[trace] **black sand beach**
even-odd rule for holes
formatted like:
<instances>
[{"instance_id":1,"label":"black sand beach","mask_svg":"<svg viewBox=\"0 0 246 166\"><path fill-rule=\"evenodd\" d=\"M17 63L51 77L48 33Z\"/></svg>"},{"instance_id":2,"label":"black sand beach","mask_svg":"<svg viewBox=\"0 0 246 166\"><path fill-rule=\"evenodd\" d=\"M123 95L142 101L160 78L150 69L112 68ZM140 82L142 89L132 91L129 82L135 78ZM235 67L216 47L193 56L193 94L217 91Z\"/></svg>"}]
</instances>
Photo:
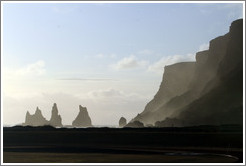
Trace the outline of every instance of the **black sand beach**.
<instances>
[{"instance_id":1,"label":"black sand beach","mask_svg":"<svg viewBox=\"0 0 246 166\"><path fill-rule=\"evenodd\" d=\"M19 126L13 127L3 127L3 162L6 163L222 163L243 162L243 137L242 126L230 125L223 126L203 126L176 128L175 127L167 128L69 128L55 128L47 126L45 127L23 127Z\"/></svg>"}]
</instances>

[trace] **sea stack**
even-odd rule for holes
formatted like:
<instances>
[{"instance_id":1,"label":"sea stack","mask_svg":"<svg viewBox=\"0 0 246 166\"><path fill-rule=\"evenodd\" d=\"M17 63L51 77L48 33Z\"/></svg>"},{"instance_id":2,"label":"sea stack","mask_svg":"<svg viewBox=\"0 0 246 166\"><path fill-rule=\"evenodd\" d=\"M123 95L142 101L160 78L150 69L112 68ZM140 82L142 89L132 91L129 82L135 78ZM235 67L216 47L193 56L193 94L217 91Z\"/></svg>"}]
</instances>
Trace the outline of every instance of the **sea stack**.
<instances>
[{"instance_id":1,"label":"sea stack","mask_svg":"<svg viewBox=\"0 0 246 166\"><path fill-rule=\"evenodd\" d=\"M41 110L37 107L34 115L32 115L28 112L30 111L27 111L26 116L25 123L22 125L27 126L41 126L48 125L49 122L43 117Z\"/></svg>"},{"instance_id":2,"label":"sea stack","mask_svg":"<svg viewBox=\"0 0 246 166\"><path fill-rule=\"evenodd\" d=\"M121 117L119 121L119 127L123 127L127 124L127 120L123 117Z\"/></svg>"},{"instance_id":3,"label":"sea stack","mask_svg":"<svg viewBox=\"0 0 246 166\"><path fill-rule=\"evenodd\" d=\"M90 127L92 126L91 119L89 116L88 112L86 107L81 107L83 106L79 105L79 113L73 122L72 121L72 126L75 127Z\"/></svg>"},{"instance_id":4,"label":"sea stack","mask_svg":"<svg viewBox=\"0 0 246 166\"><path fill-rule=\"evenodd\" d=\"M61 127L62 125L62 121L61 117L58 113L58 110L57 105L55 102L52 108L52 113L51 118L49 122L50 125L54 127Z\"/></svg>"}]
</instances>

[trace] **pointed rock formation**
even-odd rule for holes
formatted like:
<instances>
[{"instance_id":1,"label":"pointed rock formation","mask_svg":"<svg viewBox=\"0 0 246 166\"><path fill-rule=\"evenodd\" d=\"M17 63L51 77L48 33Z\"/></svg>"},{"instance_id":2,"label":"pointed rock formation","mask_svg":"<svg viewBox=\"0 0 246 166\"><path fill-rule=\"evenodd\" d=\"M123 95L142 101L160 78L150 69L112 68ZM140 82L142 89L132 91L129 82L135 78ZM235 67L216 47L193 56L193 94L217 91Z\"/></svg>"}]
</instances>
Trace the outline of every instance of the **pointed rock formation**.
<instances>
[{"instance_id":1,"label":"pointed rock formation","mask_svg":"<svg viewBox=\"0 0 246 166\"><path fill-rule=\"evenodd\" d=\"M121 117L119 121L119 127L123 127L127 124L127 120L123 117Z\"/></svg>"},{"instance_id":2,"label":"pointed rock formation","mask_svg":"<svg viewBox=\"0 0 246 166\"><path fill-rule=\"evenodd\" d=\"M33 126L41 126L48 125L49 123L43 116L41 110L37 107L34 115L32 115L28 112L30 111L27 111L26 116L25 123L22 125L28 126L26 125Z\"/></svg>"},{"instance_id":3,"label":"pointed rock formation","mask_svg":"<svg viewBox=\"0 0 246 166\"><path fill-rule=\"evenodd\" d=\"M30 113L28 112L30 111L27 111L25 120L24 124L28 124L31 123L31 119L32 117Z\"/></svg>"},{"instance_id":4,"label":"pointed rock formation","mask_svg":"<svg viewBox=\"0 0 246 166\"><path fill-rule=\"evenodd\" d=\"M62 125L62 120L60 115L58 115L58 110L57 105L55 102L52 108L52 112L51 119L50 118L49 124L54 127L61 127Z\"/></svg>"},{"instance_id":5,"label":"pointed rock formation","mask_svg":"<svg viewBox=\"0 0 246 166\"><path fill-rule=\"evenodd\" d=\"M37 106L37 108L34 114L32 116L27 110L25 121L23 124L25 126L39 126L50 125L54 127L61 127L62 125L62 121L61 117L58 113L58 111L56 103L55 102L52 108L52 113L50 121L47 121L43 116L41 111Z\"/></svg>"},{"instance_id":6,"label":"pointed rock formation","mask_svg":"<svg viewBox=\"0 0 246 166\"><path fill-rule=\"evenodd\" d=\"M76 118L75 119L72 123L72 126L77 127L90 127L92 126L91 119L89 116L88 111L87 113L87 108L85 107L81 107L83 106L79 105L79 109L80 111Z\"/></svg>"}]
</instances>

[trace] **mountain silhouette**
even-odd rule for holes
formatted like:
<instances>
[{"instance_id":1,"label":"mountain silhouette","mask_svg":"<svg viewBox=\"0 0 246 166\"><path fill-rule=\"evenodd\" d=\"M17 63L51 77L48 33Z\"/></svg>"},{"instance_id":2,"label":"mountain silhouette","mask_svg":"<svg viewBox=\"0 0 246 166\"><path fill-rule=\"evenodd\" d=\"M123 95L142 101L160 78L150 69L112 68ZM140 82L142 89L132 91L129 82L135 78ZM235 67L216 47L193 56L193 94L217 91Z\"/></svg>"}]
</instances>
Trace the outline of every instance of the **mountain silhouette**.
<instances>
[{"instance_id":1,"label":"mountain silhouette","mask_svg":"<svg viewBox=\"0 0 246 166\"><path fill-rule=\"evenodd\" d=\"M203 125L238 124L243 124L243 40L243 20L241 19L235 21L231 24L229 32L223 36L220 36L210 41L209 49L196 54L196 62L184 62L166 66L163 76L163 80L157 93L151 101L146 106L143 112L139 114L129 122L140 121L146 125L150 124L158 126L180 126Z\"/></svg>"}]
</instances>

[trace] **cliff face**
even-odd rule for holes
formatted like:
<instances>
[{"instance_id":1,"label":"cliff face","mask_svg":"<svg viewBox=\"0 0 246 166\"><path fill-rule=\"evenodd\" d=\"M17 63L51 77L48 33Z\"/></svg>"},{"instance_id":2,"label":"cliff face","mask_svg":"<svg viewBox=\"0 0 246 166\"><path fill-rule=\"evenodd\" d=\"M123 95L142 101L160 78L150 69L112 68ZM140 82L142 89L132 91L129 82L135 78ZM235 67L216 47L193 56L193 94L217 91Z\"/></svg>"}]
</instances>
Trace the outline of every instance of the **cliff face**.
<instances>
[{"instance_id":1,"label":"cliff face","mask_svg":"<svg viewBox=\"0 0 246 166\"><path fill-rule=\"evenodd\" d=\"M143 112L136 117L133 121L137 120L142 122L146 124L151 124L155 123L155 112L156 112L174 97L178 95L180 95L187 91L189 85L191 80L194 73L195 63L193 62L184 62L176 64L173 65L165 66L165 71L163 75L163 79L158 92L157 93L154 97L154 99L149 102L146 106Z\"/></svg>"},{"instance_id":2,"label":"cliff face","mask_svg":"<svg viewBox=\"0 0 246 166\"><path fill-rule=\"evenodd\" d=\"M86 107L82 107L80 104L79 108L80 112L79 113L75 119L72 123L72 126L77 127L88 127L92 126L91 120L87 111L87 108Z\"/></svg>"},{"instance_id":3,"label":"cliff face","mask_svg":"<svg viewBox=\"0 0 246 166\"><path fill-rule=\"evenodd\" d=\"M140 121L145 124L153 124L161 120L165 126L171 126L175 125L180 126L199 124L214 124L235 123L242 122L243 82L243 24L243 20L237 20L231 24L229 33L223 36L218 37L210 41L209 50L196 53L196 62L191 63L181 63L185 66L180 67L180 63L172 65L165 67L165 71L163 76L163 80L158 91L153 100L147 104L143 112L133 119L132 121Z\"/></svg>"},{"instance_id":4,"label":"cliff face","mask_svg":"<svg viewBox=\"0 0 246 166\"><path fill-rule=\"evenodd\" d=\"M217 81L218 83L212 87L210 91L202 96L197 100L193 102L186 107L180 110L181 114L177 116L180 119L186 120L186 125L207 124L243 124L243 20L238 20L233 22L230 28L230 31L228 35L229 39L228 44L226 49L224 50L225 54L221 62L219 63L216 74Z\"/></svg>"}]
</instances>

